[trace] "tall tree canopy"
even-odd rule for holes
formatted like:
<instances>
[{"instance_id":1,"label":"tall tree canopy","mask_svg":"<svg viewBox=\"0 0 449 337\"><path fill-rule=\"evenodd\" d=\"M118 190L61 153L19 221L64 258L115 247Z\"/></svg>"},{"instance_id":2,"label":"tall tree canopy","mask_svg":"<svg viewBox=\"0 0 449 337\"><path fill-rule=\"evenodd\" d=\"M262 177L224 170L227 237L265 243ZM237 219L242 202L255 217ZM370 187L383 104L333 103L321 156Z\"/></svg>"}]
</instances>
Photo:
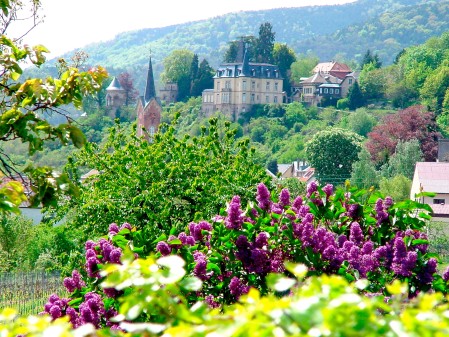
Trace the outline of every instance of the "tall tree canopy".
<instances>
[{"instance_id":1,"label":"tall tree canopy","mask_svg":"<svg viewBox=\"0 0 449 337\"><path fill-rule=\"evenodd\" d=\"M258 38L256 42L256 61L264 63L273 63L273 51L275 39L275 33L272 26L270 22L266 22L261 24L259 28L259 34Z\"/></svg>"},{"instance_id":2,"label":"tall tree canopy","mask_svg":"<svg viewBox=\"0 0 449 337\"><path fill-rule=\"evenodd\" d=\"M317 176L321 183L331 183L338 184L343 182L350 177L353 163L358 160L358 154L361 149L363 138L355 133L339 128L333 128L318 132L313 136L311 140L306 143L305 150L307 160L316 170Z\"/></svg>"},{"instance_id":3,"label":"tall tree canopy","mask_svg":"<svg viewBox=\"0 0 449 337\"><path fill-rule=\"evenodd\" d=\"M194 58L194 53L189 50L185 49L178 50L174 50L170 55L165 58L163 62L164 66L164 70L161 75L162 81L166 83L171 82L177 83L178 87L178 100L183 100L189 96L190 90L190 76L191 72L192 62Z\"/></svg>"},{"instance_id":4,"label":"tall tree canopy","mask_svg":"<svg viewBox=\"0 0 449 337\"><path fill-rule=\"evenodd\" d=\"M290 92L290 76L289 71L292 63L296 61L296 55L294 51L289 47L285 44L281 43L275 43L273 50L273 60L274 64L278 66L280 73L283 78L283 88L285 92Z\"/></svg>"}]
</instances>

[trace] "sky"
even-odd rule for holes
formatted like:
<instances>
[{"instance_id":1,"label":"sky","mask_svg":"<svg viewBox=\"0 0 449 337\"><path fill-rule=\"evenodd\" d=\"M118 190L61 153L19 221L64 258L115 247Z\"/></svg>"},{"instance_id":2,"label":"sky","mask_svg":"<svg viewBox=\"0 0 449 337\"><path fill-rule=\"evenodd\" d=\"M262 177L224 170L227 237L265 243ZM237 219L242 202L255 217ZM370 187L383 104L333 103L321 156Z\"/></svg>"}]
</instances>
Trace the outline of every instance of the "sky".
<instances>
[{"instance_id":1,"label":"sky","mask_svg":"<svg viewBox=\"0 0 449 337\"><path fill-rule=\"evenodd\" d=\"M354 0L228 0L223 1L201 0L173 0L169 1L141 0L128 0L124 1L114 0L41 0L42 6L43 22L25 36L24 42L31 45L42 44L50 50L49 58L56 57L66 52L83 47L91 43L111 40L119 33L146 28L153 28L206 19L233 12L289 7L342 4L356 1Z\"/></svg>"}]
</instances>

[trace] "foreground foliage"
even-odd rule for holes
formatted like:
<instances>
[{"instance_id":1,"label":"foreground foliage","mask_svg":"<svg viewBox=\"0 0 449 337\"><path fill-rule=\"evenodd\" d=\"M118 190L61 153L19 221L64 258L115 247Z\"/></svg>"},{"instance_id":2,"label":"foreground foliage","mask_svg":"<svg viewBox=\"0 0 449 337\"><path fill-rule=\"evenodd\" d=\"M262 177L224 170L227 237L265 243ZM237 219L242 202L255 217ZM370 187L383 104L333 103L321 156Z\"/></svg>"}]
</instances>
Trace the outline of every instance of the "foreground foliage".
<instances>
[{"instance_id":1,"label":"foreground foliage","mask_svg":"<svg viewBox=\"0 0 449 337\"><path fill-rule=\"evenodd\" d=\"M157 259L151 256L145 259L134 259L132 254L122 259L122 264L107 265L101 274L106 277L101 286L122 289L132 287L135 291L122 297L120 310L112 321L116 324L111 328L96 329L93 323L73 329L66 316L53 321L49 315L17 319L15 311L6 309L0 313L0 329L5 337L21 335L36 336L208 336L212 334L218 336L309 336L443 336L449 333L449 312L443 294L421 294L404 306L404 297L407 291L407 286L395 281L387 287L392 296L386 303L382 297L369 297L359 294L367 284L361 281L351 285L341 276L315 276L304 279L307 269L302 265L286 264L291 276L287 278L275 276L271 285L272 291L283 292L290 290L290 295L285 297L275 295L261 296L258 290L253 289L236 304L224 307L220 310L208 308L206 304L199 302L192 306L187 305L183 292L201 288L201 281L195 278L183 279L185 273L183 260L174 256ZM107 305L90 300L90 307L96 307L97 311L107 311ZM144 323L138 318L144 315L150 318Z\"/></svg>"}]
</instances>

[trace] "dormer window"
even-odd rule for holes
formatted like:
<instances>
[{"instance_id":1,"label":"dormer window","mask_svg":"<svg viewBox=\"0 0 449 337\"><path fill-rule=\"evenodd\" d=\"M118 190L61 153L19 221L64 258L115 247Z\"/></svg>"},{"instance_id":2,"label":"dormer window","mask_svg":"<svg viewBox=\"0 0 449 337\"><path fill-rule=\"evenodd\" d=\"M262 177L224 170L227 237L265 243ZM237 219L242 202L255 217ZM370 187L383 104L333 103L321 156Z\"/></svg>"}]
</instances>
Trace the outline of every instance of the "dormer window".
<instances>
[{"instance_id":1,"label":"dormer window","mask_svg":"<svg viewBox=\"0 0 449 337\"><path fill-rule=\"evenodd\" d=\"M255 69L252 69L251 72L251 76L255 77L256 76L256 72Z\"/></svg>"},{"instance_id":2,"label":"dormer window","mask_svg":"<svg viewBox=\"0 0 449 337\"><path fill-rule=\"evenodd\" d=\"M270 69L267 68L267 77L269 78L271 75Z\"/></svg>"}]
</instances>

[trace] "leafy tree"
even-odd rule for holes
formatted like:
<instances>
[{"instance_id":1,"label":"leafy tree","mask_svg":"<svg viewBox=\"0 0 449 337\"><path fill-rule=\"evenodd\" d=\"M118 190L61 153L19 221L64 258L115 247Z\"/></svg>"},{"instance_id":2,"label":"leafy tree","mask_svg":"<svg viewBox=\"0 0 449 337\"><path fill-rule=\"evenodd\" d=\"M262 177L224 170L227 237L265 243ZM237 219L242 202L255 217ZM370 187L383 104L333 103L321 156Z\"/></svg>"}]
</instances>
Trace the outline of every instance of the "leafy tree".
<instances>
[{"instance_id":1,"label":"leafy tree","mask_svg":"<svg viewBox=\"0 0 449 337\"><path fill-rule=\"evenodd\" d=\"M352 185L356 186L359 188L364 188L377 187L379 183L379 175L374 166L369 153L364 146L358 155L358 160L352 164L352 172L350 180Z\"/></svg>"},{"instance_id":2,"label":"leafy tree","mask_svg":"<svg viewBox=\"0 0 449 337\"><path fill-rule=\"evenodd\" d=\"M118 77L118 80L121 86L125 91L125 106L133 105L133 107L136 103L137 97L138 97L138 93L137 89L135 89L132 77L131 77L130 73L126 72L123 72L125 73L121 73Z\"/></svg>"},{"instance_id":3,"label":"leafy tree","mask_svg":"<svg viewBox=\"0 0 449 337\"><path fill-rule=\"evenodd\" d=\"M1 35L0 40L2 55L1 61L2 69L2 75L0 79L0 89L1 93L0 106L1 115L0 124L0 140L6 142L17 138L29 146L29 156L43 149L45 141L59 141L63 144L67 144L71 141L75 146L80 147L84 144L85 139L80 130L61 107L72 102L76 108L81 109L83 97L97 92L107 75L106 71L102 67L93 68L84 72L61 61L61 74L59 78L48 77L44 79L37 78L21 79L23 71L22 66L26 61L32 66L40 66L44 64L45 58L44 54L48 52L46 48L40 45L32 47L28 45L20 46L16 39ZM54 202L54 195L64 189L74 191L73 186L68 184L67 176L55 173L48 167L35 168L31 166L24 172L18 171L8 154L0 150L0 171L11 178L21 177L25 172L33 182L29 187L33 193L33 204ZM31 6L31 14L33 18L40 6L40 1L6 1L0 3L2 29L4 33L12 22L18 19L18 14L21 10L25 10L27 5ZM26 199L23 186L18 182L12 181L0 189L0 209L7 211L18 211L18 205ZM53 125L41 116L46 112L63 114L68 122L58 125Z\"/></svg>"},{"instance_id":4,"label":"leafy tree","mask_svg":"<svg viewBox=\"0 0 449 337\"><path fill-rule=\"evenodd\" d=\"M315 66L319 63L319 59L317 56L300 54L296 61L291 64L291 78L293 82L298 83L302 77L310 77Z\"/></svg>"},{"instance_id":5,"label":"leafy tree","mask_svg":"<svg viewBox=\"0 0 449 337\"><path fill-rule=\"evenodd\" d=\"M272 160L268 163L267 168L269 171L275 175L277 175L278 171L278 163L276 159Z\"/></svg>"},{"instance_id":6,"label":"leafy tree","mask_svg":"<svg viewBox=\"0 0 449 337\"><path fill-rule=\"evenodd\" d=\"M196 78L193 80L190 95L194 97L202 95L202 91L209 88L213 88L213 81L214 69L211 67L206 59L203 59L200 64L197 73Z\"/></svg>"},{"instance_id":7,"label":"leafy tree","mask_svg":"<svg viewBox=\"0 0 449 337\"><path fill-rule=\"evenodd\" d=\"M225 51L223 59L223 62L228 63L236 62L237 57L238 53L239 46L239 42L240 41L236 40L228 43L228 49Z\"/></svg>"},{"instance_id":8,"label":"leafy tree","mask_svg":"<svg viewBox=\"0 0 449 337\"><path fill-rule=\"evenodd\" d=\"M376 119L364 108L358 108L355 112L351 112L345 117L344 127L364 137L366 137L368 134L376 124Z\"/></svg>"},{"instance_id":9,"label":"leafy tree","mask_svg":"<svg viewBox=\"0 0 449 337\"><path fill-rule=\"evenodd\" d=\"M170 55L165 58L163 62L164 66L164 70L161 75L162 81L166 83L169 82L173 82L177 83L178 87L178 97L177 99L181 101L188 97L190 90L190 75L192 63L194 56L193 52L186 49L182 49L178 50L174 50Z\"/></svg>"},{"instance_id":10,"label":"leafy tree","mask_svg":"<svg viewBox=\"0 0 449 337\"><path fill-rule=\"evenodd\" d=\"M360 67L362 69L367 65L371 64L375 69L377 69L381 68L382 64L382 63L379 59L379 57L377 53L373 54L369 48L364 55Z\"/></svg>"},{"instance_id":11,"label":"leafy tree","mask_svg":"<svg viewBox=\"0 0 449 337\"><path fill-rule=\"evenodd\" d=\"M196 80L198 76L199 61L198 54L194 54L191 64L190 71L190 78L192 82Z\"/></svg>"},{"instance_id":12,"label":"leafy tree","mask_svg":"<svg viewBox=\"0 0 449 337\"><path fill-rule=\"evenodd\" d=\"M58 207L59 217L71 216L67 219L69 227L82 229L85 235L100 235L110 222L128 222L144 230L146 239L151 242L162 233L168 234L172 228L182 229L189 221L202 217L209 217L218 213L225 204L226 200L236 194L240 194L244 200L246 195L250 196L258 181L271 182L263 167L253 164L253 152L249 147L248 140L235 141L235 131L230 130L230 123L226 121L224 126L219 126L216 119L211 119L209 128L202 128L200 136L191 138L187 135L179 139L175 134L175 125L164 125L151 144L132 135L127 135L117 129L113 129L108 142L100 147L90 144L74 158L67 169L72 175L74 180L78 180L80 168L96 169L100 174L79 185L80 195L76 198L62 198Z\"/></svg>"},{"instance_id":13,"label":"leafy tree","mask_svg":"<svg viewBox=\"0 0 449 337\"><path fill-rule=\"evenodd\" d=\"M342 183L350 177L353 163L358 160L358 154L361 149L362 137L352 132L338 128L333 128L318 132L313 136L311 140L306 143L305 149L306 159L316 171L318 179L323 183Z\"/></svg>"},{"instance_id":14,"label":"leafy tree","mask_svg":"<svg viewBox=\"0 0 449 337\"><path fill-rule=\"evenodd\" d=\"M358 81L360 85L360 88L364 95L365 99L379 99L384 97L385 91L386 82L386 78L385 74L387 70L376 68L373 63L369 63L364 65L360 74Z\"/></svg>"},{"instance_id":15,"label":"leafy tree","mask_svg":"<svg viewBox=\"0 0 449 337\"><path fill-rule=\"evenodd\" d=\"M294 125L298 123L305 124L308 122L308 117L306 111L306 110L303 105L299 102L293 102L291 103L286 105L285 109L285 113L283 116L283 123L287 128L291 129Z\"/></svg>"},{"instance_id":16,"label":"leafy tree","mask_svg":"<svg viewBox=\"0 0 449 337\"><path fill-rule=\"evenodd\" d=\"M425 161L434 161L437 156L437 141L440 135L437 131L433 113L428 111L422 106L412 106L390 115L385 116L380 124L374 127L372 131L368 135L368 141L366 145L374 161L379 165L385 164L393 154L399 141L407 141L415 138L419 141Z\"/></svg>"},{"instance_id":17,"label":"leafy tree","mask_svg":"<svg viewBox=\"0 0 449 337\"><path fill-rule=\"evenodd\" d=\"M379 189L382 194L390 196L394 201L398 202L406 200L410 198L411 180L406 177L402 175L397 175L391 178L382 178L379 185Z\"/></svg>"},{"instance_id":18,"label":"leafy tree","mask_svg":"<svg viewBox=\"0 0 449 337\"><path fill-rule=\"evenodd\" d=\"M275 32L272 31L273 28L270 22L266 22L261 24L259 28L259 34L256 43L256 57L255 57L258 62L267 63L273 63L273 51L275 39Z\"/></svg>"},{"instance_id":19,"label":"leafy tree","mask_svg":"<svg viewBox=\"0 0 449 337\"><path fill-rule=\"evenodd\" d=\"M223 62L228 63L241 62L243 58L245 50L248 54L248 59L254 61L254 55L256 55L256 51L257 41L256 37L250 35L247 36L242 36L239 40L235 40L228 43L228 48L225 52Z\"/></svg>"},{"instance_id":20,"label":"leafy tree","mask_svg":"<svg viewBox=\"0 0 449 337\"><path fill-rule=\"evenodd\" d=\"M274 64L278 66L280 73L283 78L283 88L285 92L290 92L290 86L289 71L292 63L296 61L296 57L295 53L292 49L287 46L287 44L275 43L273 50L273 60Z\"/></svg>"},{"instance_id":21,"label":"leafy tree","mask_svg":"<svg viewBox=\"0 0 449 337\"><path fill-rule=\"evenodd\" d=\"M449 87L449 61L447 61L428 76L425 81L420 91L420 96L422 100L423 104L427 105L431 111L435 112L436 116L442 113L443 105L444 100Z\"/></svg>"},{"instance_id":22,"label":"leafy tree","mask_svg":"<svg viewBox=\"0 0 449 337\"><path fill-rule=\"evenodd\" d=\"M365 98L363 94L357 81L355 81L353 85L350 87L347 95L348 101L348 108L351 110L355 110L365 105Z\"/></svg>"},{"instance_id":23,"label":"leafy tree","mask_svg":"<svg viewBox=\"0 0 449 337\"><path fill-rule=\"evenodd\" d=\"M389 159L388 163L382 167L382 173L384 177L389 178L394 177L400 175L404 176L409 179L413 179L415 168L415 163L423 161L423 154L421 150L419 141L416 139L412 139L408 141L399 141L396 146L395 152Z\"/></svg>"}]
</instances>

